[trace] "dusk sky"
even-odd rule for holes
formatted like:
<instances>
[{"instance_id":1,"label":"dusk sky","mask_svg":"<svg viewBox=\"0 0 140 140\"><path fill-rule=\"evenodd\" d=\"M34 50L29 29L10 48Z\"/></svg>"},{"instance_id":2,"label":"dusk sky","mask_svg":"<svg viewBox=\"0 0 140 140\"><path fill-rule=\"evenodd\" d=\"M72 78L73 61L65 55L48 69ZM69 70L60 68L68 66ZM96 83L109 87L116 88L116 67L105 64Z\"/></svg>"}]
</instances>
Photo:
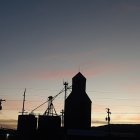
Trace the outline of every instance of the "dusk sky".
<instances>
[{"instance_id":1,"label":"dusk sky","mask_svg":"<svg viewBox=\"0 0 140 140\"><path fill-rule=\"evenodd\" d=\"M48 96L54 96L59 93L62 88L63 90L63 81L67 81L71 86L72 82L72 77L80 71L87 78L86 91L92 102L92 126L101 125L106 124L105 120L106 114L106 108L110 108L112 113L111 116L111 123L140 123L140 0L11 0L1 0L0 3L0 98L7 100L3 104L3 109L0 113L0 124L15 120L22 108L22 102L24 89L27 88L25 109L28 113L37 106L47 100ZM54 105L58 115L63 108L64 98L64 92L59 97L54 100ZM47 107L47 104L34 113L43 113Z\"/></svg>"}]
</instances>

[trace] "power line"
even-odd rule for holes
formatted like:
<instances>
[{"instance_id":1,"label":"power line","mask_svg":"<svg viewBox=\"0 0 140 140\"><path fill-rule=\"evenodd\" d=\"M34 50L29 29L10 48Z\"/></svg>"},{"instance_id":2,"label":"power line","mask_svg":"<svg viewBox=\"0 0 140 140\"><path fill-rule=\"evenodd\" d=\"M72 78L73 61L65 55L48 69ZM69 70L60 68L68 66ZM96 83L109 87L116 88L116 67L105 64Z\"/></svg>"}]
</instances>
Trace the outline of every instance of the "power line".
<instances>
[{"instance_id":1,"label":"power line","mask_svg":"<svg viewBox=\"0 0 140 140\"><path fill-rule=\"evenodd\" d=\"M26 89L31 90L37 90L35 91L41 90L54 91L60 91L55 89L39 88L36 88L30 87ZM121 91L116 91L118 90L114 91L102 91L104 90L99 91L95 90L87 90L87 92L92 92L105 93L117 93ZM0 87L0 90L21 90L25 89L21 87L18 88L14 88L4 87L5 88Z\"/></svg>"},{"instance_id":2,"label":"power line","mask_svg":"<svg viewBox=\"0 0 140 140\"><path fill-rule=\"evenodd\" d=\"M121 107L119 106L124 107L128 107L126 108L130 107L128 108L133 107L138 107L139 109L140 106L132 105L122 105L118 104L120 105L111 105L113 108L113 106L117 106ZM94 103L93 108L97 106L107 106L105 105L100 104L96 105Z\"/></svg>"},{"instance_id":3,"label":"power line","mask_svg":"<svg viewBox=\"0 0 140 140\"><path fill-rule=\"evenodd\" d=\"M129 112L131 113L127 112L113 112L112 115L117 115L118 114L123 115L121 114L126 115L139 115L140 113L140 112ZM102 112L98 112L94 111L94 114L106 114Z\"/></svg>"},{"instance_id":4,"label":"power line","mask_svg":"<svg viewBox=\"0 0 140 140\"><path fill-rule=\"evenodd\" d=\"M118 100L140 100L140 99L136 98L115 98L117 97L112 98L108 97L110 98L94 98L94 100L98 99L109 100L113 100L111 99Z\"/></svg>"},{"instance_id":5,"label":"power line","mask_svg":"<svg viewBox=\"0 0 140 140\"><path fill-rule=\"evenodd\" d=\"M113 112L112 114L112 118L114 115L140 115L140 112ZM18 113L18 110L13 108L6 108L2 111L4 112L6 110L10 111L8 110L12 111L10 110L14 111L17 111ZM105 115L107 113L103 112L98 112L94 111L94 116L98 114ZM30 111L32 109L25 109ZM44 111L42 109L39 111Z\"/></svg>"},{"instance_id":6,"label":"power line","mask_svg":"<svg viewBox=\"0 0 140 140\"><path fill-rule=\"evenodd\" d=\"M92 99L97 100L138 100L139 102L140 99L136 98L119 98L113 97L115 98L110 97L106 98L108 97L102 98L104 97L99 98L97 97L96 99L96 97ZM28 98L32 96L34 97L38 97L38 95L34 95L33 93L33 95L29 94L28 97ZM7 96L4 94L0 94L1 96L3 95ZM40 96L47 96L45 95L41 95L40 93ZM47 93L42 93L45 94Z\"/></svg>"}]
</instances>

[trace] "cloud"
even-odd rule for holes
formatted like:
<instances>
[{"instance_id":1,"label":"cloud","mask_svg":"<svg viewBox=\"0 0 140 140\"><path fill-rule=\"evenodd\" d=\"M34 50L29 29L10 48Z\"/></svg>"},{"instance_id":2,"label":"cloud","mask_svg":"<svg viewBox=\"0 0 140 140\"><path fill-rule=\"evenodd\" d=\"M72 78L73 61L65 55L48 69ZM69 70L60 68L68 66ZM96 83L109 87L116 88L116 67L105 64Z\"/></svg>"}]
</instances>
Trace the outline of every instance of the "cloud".
<instances>
[{"instance_id":1,"label":"cloud","mask_svg":"<svg viewBox=\"0 0 140 140\"><path fill-rule=\"evenodd\" d=\"M63 69L65 70L60 69L62 70L56 70L58 71L54 70L50 71L49 69L49 71L45 70L39 71L37 72L35 71L30 74L29 73L29 77L33 79L44 80L51 80L58 79L69 78L71 79L75 74L79 72L77 67L77 71L73 69L67 70ZM99 66L97 69L97 67L89 69L84 71L85 70L80 70L80 72L82 72L85 76L86 77L102 75L103 74L108 73L111 71L111 66L109 67L105 66L105 67L103 66ZM115 67L113 66L112 66L113 69Z\"/></svg>"},{"instance_id":2,"label":"cloud","mask_svg":"<svg viewBox=\"0 0 140 140\"><path fill-rule=\"evenodd\" d=\"M132 1L128 2L129 1L125 2L121 2L118 6L117 8L118 8L123 12L128 13L132 12L136 12L140 11L140 3L138 2Z\"/></svg>"},{"instance_id":3,"label":"cloud","mask_svg":"<svg viewBox=\"0 0 140 140\"><path fill-rule=\"evenodd\" d=\"M5 104L4 105L3 110L21 110L22 106L22 101L16 100L7 100Z\"/></svg>"},{"instance_id":4,"label":"cloud","mask_svg":"<svg viewBox=\"0 0 140 140\"><path fill-rule=\"evenodd\" d=\"M139 87L140 83L139 81L136 80L138 79L134 79L130 78L132 79L128 82L125 82L121 87L122 90L128 93L130 94L128 95L133 94L134 94L137 95L135 94L139 95L140 89L140 85Z\"/></svg>"},{"instance_id":5,"label":"cloud","mask_svg":"<svg viewBox=\"0 0 140 140\"><path fill-rule=\"evenodd\" d=\"M17 128L17 120L13 120L11 119L7 120L1 119L0 121L0 125L2 128L15 129Z\"/></svg>"},{"instance_id":6,"label":"cloud","mask_svg":"<svg viewBox=\"0 0 140 140\"><path fill-rule=\"evenodd\" d=\"M70 79L77 73L80 71L81 72L85 75L85 77L89 78L97 76L112 75L123 74L125 71L125 73L131 71L131 69L126 66L125 66L122 64L100 64L102 63L97 64L97 62L94 62L90 61L82 65L81 63L81 67L79 67L80 65L65 68L55 68L55 67L51 69L52 68L45 68L37 70L33 70L18 74L17 75L16 77L23 80L47 80L64 79L66 78ZM11 79L13 79L12 77Z\"/></svg>"},{"instance_id":7,"label":"cloud","mask_svg":"<svg viewBox=\"0 0 140 140\"><path fill-rule=\"evenodd\" d=\"M99 64L97 65L93 63L93 65L91 62L91 66L86 70L84 72L87 77L93 77L98 76L109 75L113 74L113 75L123 72L125 68L120 64L108 64L110 63L106 64Z\"/></svg>"},{"instance_id":8,"label":"cloud","mask_svg":"<svg viewBox=\"0 0 140 140\"><path fill-rule=\"evenodd\" d=\"M96 126L105 125L107 123L104 121L92 120L91 122L92 126Z\"/></svg>"},{"instance_id":9,"label":"cloud","mask_svg":"<svg viewBox=\"0 0 140 140\"><path fill-rule=\"evenodd\" d=\"M123 114L125 115L121 114L123 115L116 115L113 117L112 115L112 123L122 123L135 124L140 124L140 120L139 115L129 114Z\"/></svg>"}]
</instances>

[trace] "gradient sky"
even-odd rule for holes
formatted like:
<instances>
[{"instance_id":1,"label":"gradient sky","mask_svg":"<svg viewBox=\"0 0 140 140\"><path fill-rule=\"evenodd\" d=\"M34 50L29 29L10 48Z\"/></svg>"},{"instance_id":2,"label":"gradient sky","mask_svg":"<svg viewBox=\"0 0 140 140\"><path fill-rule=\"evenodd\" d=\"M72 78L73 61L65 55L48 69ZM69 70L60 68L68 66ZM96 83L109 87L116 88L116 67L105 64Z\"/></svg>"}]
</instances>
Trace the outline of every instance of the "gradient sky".
<instances>
[{"instance_id":1,"label":"gradient sky","mask_svg":"<svg viewBox=\"0 0 140 140\"><path fill-rule=\"evenodd\" d=\"M111 116L111 123L140 123L140 50L140 0L55 0L1 0L0 3L0 98L8 100L3 105L3 109L0 113L1 124L7 121L17 119L17 116L21 110L24 88L27 88L26 97L26 102L25 109L29 112L38 105L47 100L47 97L51 95L54 96L63 88L63 81L68 81L70 86L72 77L80 71L87 79L87 86L86 90L93 103L92 104L92 124L93 126L105 124L106 110L105 108L110 108L112 113ZM64 95L62 94L53 102L58 113L63 107L63 102ZM47 104L38 110L37 110L39 114L46 110Z\"/></svg>"}]
</instances>

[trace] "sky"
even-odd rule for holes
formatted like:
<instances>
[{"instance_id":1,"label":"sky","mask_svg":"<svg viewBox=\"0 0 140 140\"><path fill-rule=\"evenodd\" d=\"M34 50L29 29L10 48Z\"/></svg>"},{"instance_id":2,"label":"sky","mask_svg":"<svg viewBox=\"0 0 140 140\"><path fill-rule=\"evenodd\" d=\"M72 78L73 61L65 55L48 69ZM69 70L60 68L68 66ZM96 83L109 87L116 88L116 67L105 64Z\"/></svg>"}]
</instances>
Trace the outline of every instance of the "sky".
<instances>
[{"instance_id":1,"label":"sky","mask_svg":"<svg viewBox=\"0 0 140 140\"><path fill-rule=\"evenodd\" d=\"M13 124L16 126L15 122L22 109L22 102L24 90L26 87L26 97L25 110L29 113L36 107L47 100L48 96L54 96L60 92L64 87L63 82L67 81L71 87L72 83L72 77L76 75L79 71L87 78L86 91L92 102L92 126L105 125L106 123L105 118L107 115L106 108L110 108L111 113L111 123L140 123L140 67L140 0L54 0L1 0L0 3L0 98L7 100L3 104L3 110L0 111L0 124L4 127ZM58 115L63 108L64 98L64 93L61 93L54 101L54 105ZM35 113L42 114L47 109L47 104L35 111ZM71 93L69 90L67 94Z\"/></svg>"}]
</instances>

